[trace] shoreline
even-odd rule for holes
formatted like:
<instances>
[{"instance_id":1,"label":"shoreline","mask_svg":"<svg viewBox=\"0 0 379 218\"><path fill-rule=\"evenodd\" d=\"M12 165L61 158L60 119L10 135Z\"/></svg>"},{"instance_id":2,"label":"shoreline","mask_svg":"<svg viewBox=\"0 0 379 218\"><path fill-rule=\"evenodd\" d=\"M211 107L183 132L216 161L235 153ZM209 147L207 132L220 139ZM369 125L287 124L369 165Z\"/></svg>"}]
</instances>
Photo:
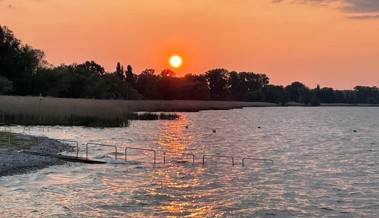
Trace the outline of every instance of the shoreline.
<instances>
[{"instance_id":1,"label":"shoreline","mask_svg":"<svg viewBox=\"0 0 379 218\"><path fill-rule=\"evenodd\" d=\"M0 142L0 178L4 176L10 176L29 173L41 169L56 165L62 165L67 163L67 161L61 160L56 158L45 156L39 156L31 154L24 152L12 144L10 148L5 142ZM30 143L30 140L35 140L37 137L26 135L21 134L17 134L11 133L19 140L24 140L27 144L29 141L29 148L23 150L27 151L31 151L43 153L57 154L66 151L73 151L74 147L60 142L56 140L44 137L40 138L40 142L38 145Z\"/></svg>"}]
</instances>

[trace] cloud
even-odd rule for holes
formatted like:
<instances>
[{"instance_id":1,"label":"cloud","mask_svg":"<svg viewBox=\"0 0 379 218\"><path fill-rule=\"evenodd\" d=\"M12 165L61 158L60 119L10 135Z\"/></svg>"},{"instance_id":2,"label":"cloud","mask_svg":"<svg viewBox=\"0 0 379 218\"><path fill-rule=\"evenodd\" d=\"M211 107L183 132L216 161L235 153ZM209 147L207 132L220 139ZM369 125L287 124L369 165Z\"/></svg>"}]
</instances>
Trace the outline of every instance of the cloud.
<instances>
[{"instance_id":1,"label":"cloud","mask_svg":"<svg viewBox=\"0 0 379 218\"><path fill-rule=\"evenodd\" d=\"M377 15L363 15L349 16L345 18L347 18L351 19L364 20L375 19L379 19L379 14Z\"/></svg>"},{"instance_id":2,"label":"cloud","mask_svg":"<svg viewBox=\"0 0 379 218\"><path fill-rule=\"evenodd\" d=\"M288 2L292 3L305 4L321 6L327 6L332 4L330 3L339 3L342 5L336 9L346 13L358 13L357 15L347 16L347 18L352 19L358 19L362 20L367 19L379 19L379 5L379 0L270 0L274 3L279 3Z\"/></svg>"},{"instance_id":3,"label":"cloud","mask_svg":"<svg viewBox=\"0 0 379 218\"><path fill-rule=\"evenodd\" d=\"M6 7L9 9L16 9L16 7L14 5L10 4Z\"/></svg>"},{"instance_id":4,"label":"cloud","mask_svg":"<svg viewBox=\"0 0 379 218\"><path fill-rule=\"evenodd\" d=\"M379 0L343 0L343 1L345 4L345 6L341 7L341 10L348 12L357 12L364 13L379 12Z\"/></svg>"}]
</instances>

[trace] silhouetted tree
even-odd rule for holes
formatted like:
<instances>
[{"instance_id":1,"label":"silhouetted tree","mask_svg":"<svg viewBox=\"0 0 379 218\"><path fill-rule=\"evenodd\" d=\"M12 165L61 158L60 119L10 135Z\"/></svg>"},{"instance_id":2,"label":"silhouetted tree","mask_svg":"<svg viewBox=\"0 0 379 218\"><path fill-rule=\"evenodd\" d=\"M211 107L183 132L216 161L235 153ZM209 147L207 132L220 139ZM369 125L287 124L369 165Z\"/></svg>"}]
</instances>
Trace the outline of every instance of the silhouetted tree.
<instances>
[{"instance_id":1,"label":"silhouetted tree","mask_svg":"<svg viewBox=\"0 0 379 218\"><path fill-rule=\"evenodd\" d=\"M204 75L200 75L186 74L182 80L183 81L182 86L181 93L182 91L181 98L181 99L192 100L210 100L210 94L208 86L206 79Z\"/></svg>"},{"instance_id":2,"label":"silhouetted tree","mask_svg":"<svg viewBox=\"0 0 379 218\"><path fill-rule=\"evenodd\" d=\"M305 85L303 83L299 82L294 82L289 85L285 87L285 89L288 93L290 98L290 101L296 102L300 102L300 94L301 90L305 88Z\"/></svg>"},{"instance_id":3,"label":"silhouetted tree","mask_svg":"<svg viewBox=\"0 0 379 218\"><path fill-rule=\"evenodd\" d=\"M261 91L263 90L259 90L255 91L249 91L246 93L246 97L244 98L248 101L253 102L264 102L265 100L265 94Z\"/></svg>"},{"instance_id":4,"label":"silhouetted tree","mask_svg":"<svg viewBox=\"0 0 379 218\"><path fill-rule=\"evenodd\" d=\"M205 73L205 77L210 91L210 95L212 100L225 100L227 99L228 89L228 80L229 74L227 70L225 69L214 69Z\"/></svg>"},{"instance_id":5,"label":"silhouetted tree","mask_svg":"<svg viewBox=\"0 0 379 218\"><path fill-rule=\"evenodd\" d=\"M268 102L280 104L285 105L290 99L290 97L288 93L284 88L283 86L269 85L267 85L262 88L262 92L264 93L265 97L265 101Z\"/></svg>"},{"instance_id":6,"label":"silhouetted tree","mask_svg":"<svg viewBox=\"0 0 379 218\"><path fill-rule=\"evenodd\" d=\"M133 75L133 70L131 65L128 65L127 68L126 73L125 71L126 77L126 82L127 82L134 87L135 85L136 78L134 74Z\"/></svg>"},{"instance_id":7,"label":"silhouetted tree","mask_svg":"<svg viewBox=\"0 0 379 218\"><path fill-rule=\"evenodd\" d=\"M140 94L141 93L145 98L150 99L160 99L162 98L159 92L159 77L155 74L155 70L153 69L146 69L139 75L138 75L136 83L136 88Z\"/></svg>"},{"instance_id":8,"label":"silhouetted tree","mask_svg":"<svg viewBox=\"0 0 379 218\"><path fill-rule=\"evenodd\" d=\"M124 80L125 79L123 65L122 67L121 63L118 62L116 67L116 71L115 73L120 80Z\"/></svg>"},{"instance_id":9,"label":"silhouetted tree","mask_svg":"<svg viewBox=\"0 0 379 218\"><path fill-rule=\"evenodd\" d=\"M100 75L103 75L105 72L104 67L103 67L95 62L93 61L87 61L81 64L77 65L77 67L80 67L86 69L87 71L96 73Z\"/></svg>"},{"instance_id":10,"label":"silhouetted tree","mask_svg":"<svg viewBox=\"0 0 379 218\"><path fill-rule=\"evenodd\" d=\"M0 75L6 78L13 83L12 91L11 89L9 94L24 95L28 95L33 88L33 76L36 72L39 67L43 67L46 62L43 59L45 54L40 50L34 49L28 45L22 45L20 40L17 39L13 34L13 32L4 26L0 26Z\"/></svg>"},{"instance_id":11,"label":"silhouetted tree","mask_svg":"<svg viewBox=\"0 0 379 218\"><path fill-rule=\"evenodd\" d=\"M379 95L379 91L377 87L359 86L355 86L354 89L356 97L356 103L369 103L369 98L371 102L373 102L377 100Z\"/></svg>"}]
</instances>

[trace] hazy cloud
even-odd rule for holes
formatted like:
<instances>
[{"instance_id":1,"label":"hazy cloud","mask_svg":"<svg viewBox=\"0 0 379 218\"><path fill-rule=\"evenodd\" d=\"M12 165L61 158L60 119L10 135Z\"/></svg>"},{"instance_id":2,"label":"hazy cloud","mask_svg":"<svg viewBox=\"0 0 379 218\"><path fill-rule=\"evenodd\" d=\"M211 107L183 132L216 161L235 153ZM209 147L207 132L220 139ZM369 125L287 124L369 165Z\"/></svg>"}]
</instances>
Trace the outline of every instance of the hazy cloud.
<instances>
[{"instance_id":1,"label":"hazy cloud","mask_svg":"<svg viewBox=\"0 0 379 218\"><path fill-rule=\"evenodd\" d=\"M6 7L9 9L15 9L16 7L14 5L10 4Z\"/></svg>"},{"instance_id":2,"label":"hazy cloud","mask_svg":"<svg viewBox=\"0 0 379 218\"><path fill-rule=\"evenodd\" d=\"M346 0L342 1L345 2L346 6L344 6L341 8L343 11L354 12L359 12L363 13L372 12L379 12L379 0Z\"/></svg>"},{"instance_id":3,"label":"hazy cloud","mask_svg":"<svg viewBox=\"0 0 379 218\"><path fill-rule=\"evenodd\" d=\"M379 15L359 15L355 16L349 16L346 18L353 19L361 20L374 19L379 19Z\"/></svg>"},{"instance_id":4,"label":"hazy cloud","mask_svg":"<svg viewBox=\"0 0 379 218\"><path fill-rule=\"evenodd\" d=\"M354 13L360 13L357 15L349 16L346 18L357 19L379 19L379 6L379 0L272 0L272 2L277 3L286 2L302 4L318 5L321 6L321 5L326 6L331 4L332 3L338 2L342 4L342 6L338 8L337 9L343 12Z\"/></svg>"}]
</instances>

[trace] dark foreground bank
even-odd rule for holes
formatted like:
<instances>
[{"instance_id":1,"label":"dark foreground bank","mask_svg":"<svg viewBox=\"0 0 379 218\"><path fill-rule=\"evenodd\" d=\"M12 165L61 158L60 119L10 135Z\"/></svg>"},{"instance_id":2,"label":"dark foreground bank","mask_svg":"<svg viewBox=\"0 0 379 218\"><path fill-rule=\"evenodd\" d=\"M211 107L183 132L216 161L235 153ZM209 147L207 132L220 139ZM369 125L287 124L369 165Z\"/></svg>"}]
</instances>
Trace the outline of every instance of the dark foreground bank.
<instances>
[{"instance_id":1,"label":"dark foreground bank","mask_svg":"<svg viewBox=\"0 0 379 218\"><path fill-rule=\"evenodd\" d=\"M8 176L27 173L55 165L59 165L67 163L66 161L51 157L45 156L41 156L25 153L18 148L5 146L4 144L0 146L0 176ZM23 150L36 152L41 153L56 154L67 151L74 151L74 147L49 138L39 138L40 142L38 145L35 143L28 145L28 148ZM21 140L25 140L26 143L33 140L36 137L17 134L17 137Z\"/></svg>"}]
</instances>

